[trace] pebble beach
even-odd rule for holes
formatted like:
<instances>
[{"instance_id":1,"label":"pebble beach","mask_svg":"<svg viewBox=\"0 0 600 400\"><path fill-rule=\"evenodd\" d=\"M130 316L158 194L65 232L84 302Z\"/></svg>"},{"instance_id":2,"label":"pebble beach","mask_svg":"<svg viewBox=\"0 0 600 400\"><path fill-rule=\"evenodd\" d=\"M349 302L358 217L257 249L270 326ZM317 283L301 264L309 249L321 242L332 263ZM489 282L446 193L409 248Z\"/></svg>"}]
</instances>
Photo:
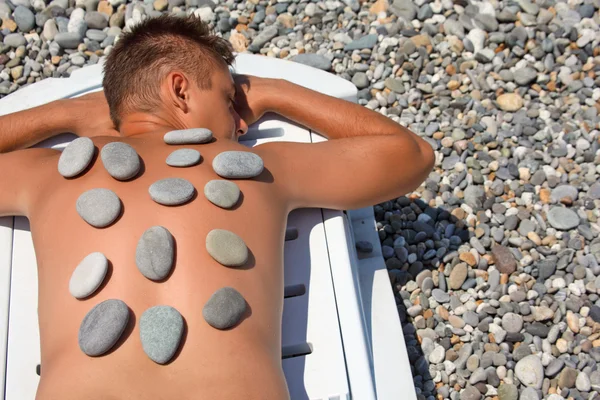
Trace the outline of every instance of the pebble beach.
<instances>
[{"instance_id":1,"label":"pebble beach","mask_svg":"<svg viewBox=\"0 0 600 400\"><path fill-rule=\"evenodd\" d=\"M415 386L419 399L481 400L600 399L600 185L600 0L389 0L363 1L251 0L247 1L177 0L126 1L122 0L0 0L0 98L42 79L68 77L74 70L96 63L110 52L122 32L144 19L162 14L197 15L231 43L235 50L295 61L328 71L352 82L358 89L358 103L389 117L426 139L436 151L436 166L423 184L411 194L374 206L377 228L404 333ZM356 243L358 252L372 252L372 243Z\"/></svg>"}]
</instances>

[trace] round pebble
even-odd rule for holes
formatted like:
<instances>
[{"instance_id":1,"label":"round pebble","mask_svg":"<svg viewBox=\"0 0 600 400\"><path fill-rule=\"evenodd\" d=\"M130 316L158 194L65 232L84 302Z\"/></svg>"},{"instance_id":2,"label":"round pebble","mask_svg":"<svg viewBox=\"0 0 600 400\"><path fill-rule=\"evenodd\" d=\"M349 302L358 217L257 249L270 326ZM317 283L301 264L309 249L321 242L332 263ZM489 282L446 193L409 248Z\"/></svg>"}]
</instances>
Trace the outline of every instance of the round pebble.
<instances>
[{"instance_id":1,"label":"round pebble","mask_svg":"<svg viewBox=\"0 0 600 400\"><path fill-rule=\"evenodd\" d=\"M244 298L236 289L229 287L225 287L218 290L212 295L203 308L203 316L206 322L214 328L222 330L231 328L238 324L246 311L247 306Z\"/></svg>"},{"instance_id":2,"label":"round pebble","mask_svg":"<svg viewBox=\"0 0 600 400\"><path fill-rule=\"evenodd\" d=\"M72 141L62 152L58 162L58 170L61 175L66 178L72 178L82 173L90 164L94 156L95 148L93 141L86 137L80 137Z\"/></svg>"},{"instance_id":3,"label":"round pebble","mask_svg":"<svg viewBox=\"0 0 600 400\"><path fill-rule=\"evenodd\" d=\"M563 230L569 230L574 228L578 226L580 221L578 216L573 210L562 207L553 207L547 214L548 221L552 227L556 229Z\"/></svg>"},{"instance_id":4,"label":"round pebble","mask_svg":"<svg viewBox=\"0 0 600 400\"><path fill-rule=\"evenodd\" d=\"M97 228L103 228L113 223L117 218L121 211L121 202L117 195L109 189L98 188L89 190L83 193L78 199L76 203L76 209L79 215L89 224Z\"/></svg>"},{"instance_id":5,"label":"round pebble","mask_svg":"<svg viewBox=\"0 0 600 400\"><path fill-rule=\"evenodd\" d=\"M81 299L89 296L97 290L104 280L108 270L108 260L101 252L94 252L85 257L78 265L72 274L69 283L69 290L72 296L78 299Z\"/></svg>"},{"instance_id":6,"label":"round pebble","mask_svg":"<svg viewBox=\"0 0 600 400\"><path fill-rule=\"evenodd\" d=\"M246 264L248 257L248 249L242 238L232 232L221 229L214 229L207 234L206 241L206 248L211 257L221 264L228 267L240 267Z\"/></svg>"},{"instance_id":7,"label":"round pebble","mask_svg":"<svg viewBox=\"0 0 600 400\"><path fill-rule=\"evenodd\" d=\"M134 148L124 142L112 142L105 145L101 150L100 155L104 166L108 173L114 178L118 180L127 180L137 175L141 167L140 158Z\"/></svg>"},{"instance_id":8,"label":"round pebble","mask_svg":"<svg viewBox=\"0 0 600 400\"><path fill-rule=\"evenodd\" d=\"M240 151L227 151L219 154L213 159L213 169L221 177L232 179L243 179L256 177L261 174L264 168L263 161L260 156L250 152Z\"/></svg>"},{"instance_id":9,"label":"round pebble","mask_svg":"<svg viewBox=\"0 0 600 400\"><path fill-rule=\"evenodd\" d=\"M167 157L166 161L167 165L174 167L186 167L193 166L199 163L201 158L201 154L197 150L191 149L178 149L173 152Z\"/></svg>"},{"instance_id":10,"label":"round pebble","mask_svg":"<svg viewBox=\"0 0 600 400\"><path fill-rule=\"evenodd\" d=\"M195 129L177 130L168 132L164 136L164 140L166 144L173 145L200 144L207 143L211 141L213 137L213 133L209 129L203 128L193 128Z\"/></svg>"},{"instance_id":11,"label":"round pebble","mask_svg":"<svg viewBox=\"0 0 600 400\"><path fill-rule=\"evenodd\" d=\"M87 314L83 320L79 330L78 341L80 349L89 356L99 356L104 354L110 350L116 343L124 332L129 320L129 310L127 306L123 301L115 299L110 299L102 302L93 307Z\"/></svg>"},{"instance_id":12,"label":"round pebble","mask_svg":"<svg viewBox=\"0 0 600 400\"><path fill-rule=\"evenodd\" d=\"M236 205L240 197L240 190L238 185L234 182L222 180L211 180L204 186L204 193L207 199L214 204L222 208L228 209Z\"/></svg>"},{"instance_id":13,"label":"round pebble","mask_svg":"<svg viewBox=\"0 0 600 400\"><path fill-rule=\"evenodd\" d=\"M136 250L136 264L139 270L146 278L157 281L166 278L172 270L175 250L174 239L171 233L165 228L161 226L153 226L144 232L139 241Z\"/></svg>"},{"instance_id":14,"label":"round pebble","mask_svg":"<svg viewBox=\"0 0 600 400\"><path fill-rule=\"evenodd\" d=\"M159 364L165 364L171 360L179 347L184 329L183 317L175 308L164 305L150 307L141 315L139 324L140 330L140 338L143 349L150 359Z\"/></svg>"},{"instance_id":15,"label":"round pebble","mask_svg":"<svg viewBox=\"0 0 600 400\"><path fill-rule=\"evenodd\" d=\"M154 183L150 186L149 191L151 198L156 202L163 205L171 206L184 204L191 200L195 193L195 188L190 182L182 178L165 178Z\"/></svg>"},{"instance_id":16,"label":"round pebble","mask_svg":"<svg viewBox=\"0 0 600 400\"><path fill-rule=\"evenodd\" d=\"M525 357L518 362L515 367L515 375L523 385L537 389L541 389L544 377L544 369L541 361L539 357L535 355L531 355L526 357Z\"/></svg>"}]
</instances>

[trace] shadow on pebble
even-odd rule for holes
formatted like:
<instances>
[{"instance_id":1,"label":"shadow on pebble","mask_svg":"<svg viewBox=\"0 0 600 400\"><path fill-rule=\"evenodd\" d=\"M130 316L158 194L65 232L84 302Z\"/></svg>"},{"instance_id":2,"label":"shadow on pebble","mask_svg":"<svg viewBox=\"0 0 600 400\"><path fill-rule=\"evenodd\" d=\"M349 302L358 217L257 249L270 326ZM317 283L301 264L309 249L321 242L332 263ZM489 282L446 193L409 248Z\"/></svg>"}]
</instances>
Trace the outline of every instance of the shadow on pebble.
<instances>
[{"instance_id":1,"label":"shadow on pebble","mask_svg":"<svg viewBox=\"0 0 600 400\"><path fill-rule=\"evenodd\" d=\"M477 285L476 276L468 276L468 270L465 263L459 257L458 248L468 242L473 235L468 229L467 223L443 208L431 207L420 199L411 200L405 196L394 200L382 203L374 207L378 231L382 246L382 252L388 271L401 321L417 395L427 398L440 396L447 398L449 393L439 393L433 378L438 375L436 381L443 381L446 371L437 369L433 364L442 365L444 360L455 361L458 356L453 349L459 336L466 333L448 326L448 309L444 305L450 302L450 308L457 307L460 302L451 290L466 290ZM449 265L457 268L458 280L444 274ZM479 268L473 260L469 260L473 269ZM465 266L455 267L460 264Z\"/></svg>"}]
</instances>

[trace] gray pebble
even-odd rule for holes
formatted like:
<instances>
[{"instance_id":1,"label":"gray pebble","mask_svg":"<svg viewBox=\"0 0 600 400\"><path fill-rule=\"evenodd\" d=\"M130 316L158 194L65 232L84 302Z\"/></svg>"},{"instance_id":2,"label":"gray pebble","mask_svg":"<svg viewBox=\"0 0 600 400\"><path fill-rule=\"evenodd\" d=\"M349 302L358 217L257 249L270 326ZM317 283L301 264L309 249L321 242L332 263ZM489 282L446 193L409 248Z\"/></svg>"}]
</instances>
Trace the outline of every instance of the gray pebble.
<instances>
[{"instance_id":1,"label":"gray pebble","mask_svg":"<svg viewBox=\"0 0 600 400\"><path fill-rule=\"evenodd\" d=\"M568 230L577 227L580 221L578 215L572 210L567 208L561 207L553 207L547 214L547 218L550 225L556 229L563 230Z\"/></svg>"},{"instance_id":2,"label":"gray pebble","mask_svg":"<svg viewBox=\"0 0 600 400\"><path fill-rule=\"evenodd\" d=\"M538 400L540 399L538 394L536 390L535 389L531 387L527 387L522 391L520 395L519 400Z\"/></svg>"},{"instance_id":3,"label":"gray pebble","mask_svg":"<svg viewBox=\"0 0 600 400\"><path fill-rule=\"evenodd\" d=\"M17 47L26 45L26 40L22 34L20 33L10 33L4 37L3 43L8 46L10 47L17 48Z\"/></svg>"},{"instance_id":4,"label":"gray pebble","mask_svg":"<svg viewBox=\"0 0 600 400\"><path fill-rule=\"evenodd\" d=\"M189 201L194 196L195 190L194 186L188 181L182 178L165 178L152 184L149 189L149 193L152 199L159 204L171 206L183 204Z\"/></svg>"},{"instance_id":5,"label":"gray pebble","mask_svg":"<svg viewBox=\"0 0 600 400\"><path fill-rule=\"evenodd\" d=\"M72 273L69 283L69 290L72 296L76 298L81 299L89 296L97 290L102 283L108 270L108 260L101 252L95 252L90 254L83 259Z\"/></svg>"},{"instance_id":6,"label":"gray pebble","mask_svg":"<svg viewBox=\"0 0 600 400\"><path fill-rule=\"evenodd\" d=\"M240 267L247 263L248 257L248 249L242 238L232 232L221 229L214 229L209 232L206 238L206 247L208 252L216 261L225 266L232 267Z\"/></svg>"},{"instance_id":7,"label":"gray pebble","mask_svg":"<svg viewBox=\"0 0 600 400\"><path fill-rule=\"evenodd\" d=\"M519 393L516 385L511 384L507 384L505 383L500 385L498 389L498 396L500 400L517 400L519 397Z\"/></svg>"},{"instance_id":8,"label":"gray pebble","mask_svg":"<svg viewBox=\"0 0 600 400\"><path fill-rule=\"evenodd\" d=\"M199 163L201 158L201 154L197 150L191 149L178 149L173 152L167 157L166 161L167 165L174 167L187 167L195 165Z\"/></svg>"},{"instance_id":9,"label":"gray pebble","mask_svg":"<svg viewBox=\"0 0 600 400\"><path fill-rule=\"evenodd\" d=\"M129 310L127 306L123 301L115 299L109 299L98 304L87 313L80 326L78 338L79 346L82 351L89 356L99 356L107 352L114 346L121 336L127 326L129 319Z\"/></svg>"},{"instance_id":10,"label":"gray pebble","mask_svg":"<svg viewBox=\"0 0 600 400\"><path fill-rule=\"evenodd\" d=\"M262 173L264 166L263 161L260 156L250 152L240 151L227 151L219 154L215 157L212 164L215 172L222 177L232 179L240 179L256 177Z\"/></svg>"},{"instance_id":11,"label":"gray pebble","mask_svg":"<svg viewBox=\"0 0 600 400\"><path fill-rule=\"evenodd\" d=\"M98 188L85 191L78 199L76 205L76 209L79 215L89 224L95 227L100 228L106 227L115 221L121 212L121 202L117 195L109 189Z\"/></svg>"},{"instance_id":12,"label":"gray pebble","mask_svg":"<svg viewBox=\"0 0 600 400\"><path fill-rule=\"evenodd\" d=\"M441 304L446 303L450 301L450 297L448 293L439 289L433 289L432 292L432 296L437 302Z\"/></svg>"},{"instance_id":13,"label":"gray pebble","mask_svg":"<svg viewBox=\"0 0 600 400\"><path fill-rule=\"evenodd\" d=\"M203 317L207 323L217 329L224 330L232 327L238 324L246 311L247 306L244 298L236 289L229 287L225 287L216 291L207 302L203 309Z\"/></svg>"},{"instance_id":14,"label":"gray pebble","mask_svg":"<svg viewBox=\"0 0 600 400\"><path fill-rule=\"evenodd\" d=\"M173 266L174 258L174 239L171 233L165 228L161 226L153 226L144 232L139 241L136 250L136 264L139 270L146 278L157 281L163 279L168 276Z\"/></svg>"},{"instance_id":15,"label":"gray pebble","mask_svg":"<svg viewBox=\"0 0 600 400\"><path fill-rule=\"evenodd\" d=\"M231 208L236 205L240 197L240 190L238 185L234 182L223 180L211 180L204 186L204 194L209 201L218 206L226 209Z\"/></svg>"},{"instance_id":16,"label":"gray pebble","mask_svg":"<svg viewBox=\"0 0 600 400\"><path fill-rule=\"evenodd\" d=\"M331 70L331 61L327 58L325 56L313 53L305 53L303 54L299 54L291 58L291 62L292 61L313 67L319 69L327 71Z\"/></svg>"},{"instance_id":17,"label":"gray pebble","mask_svg":"<svg viewBox=\"0 0 600 400\"><path fill-rule=\"evenodd\" d=\"M35 17L32 11L25 7L18 5L13 12L13 16L18 28L22 32L27 33L32 30L35 26Z\"/></svg>"},{"instance_id":18,"label":"gray pebble","mask_svg":"<svg viewBox=\"0 0 600 400\"><path fill-rule=\"evenodd\" d=\"M524 386L541 389L544 377L544 369L541 361L539 357L535 355L530 355L520 360L515 367L515 375Z\"/></svg>"},{"instance_id":19,"label":"gray pebble","mask_svg":"<svg viewBox=\"0 0 600 400\"><path fill-rule=\"evenodd\" d=\"M82 38L78 33L72 32L60 32L55 35L54 40L61 48L66 49L76 49L81 42Z\"/></svg>"},{"instance_id":20,"label":"gray pebble","mask_svg":"<svg viewBox=\"0 0 600 400\"><path fill-rule=\"evenodd\" d=\"M164 305L150 307L142 315L139 322L140 332L140 338L144 352L155 362L159 364L164 364L171 360L179 347L183 333L184 327L183 317L175 308Z\"/></svg>"},{"instance_id":21,"label":"gray pebble","mask_svg":"<svg viewBox=\"0 0 600 400\"><path fill-rule=\"evenodd\" d=\"M69 178L77 176L88 167L94 156L95 148L93 141L86 137L79 137L71 142L62 152L58 162L58 172L64 177Z\"/></svg>"},{"instance_id":22,"label":"gray pebble","mask_svg":"<svg viewBox=\"0 0 600 400\"><path fill-rule=\"evenodd\" d=\"M136 151L128 144L121 142L112 142L105 145L101 150L100 155L104 166L108 173L114 178L118 180L127 180L135 176L139 171L141 166L140 159Z\"/></svg>"},{"instance_id":23,"label":"gray pebble","mask_svg":"<svg viewBox=\"0 0 600 400\"><path fill-rule=\"evenodd\" d=\"M512 333L516 333L521 331L523 325L523 321L521 316L513 313L506 313L502 318L502 326L505 331Z\"/></svg>"},{"instance_id":24,"label":"gray pebble","mask_svg":"<svg viewBox=\"0 0 600 400\"><path fill-rule=\"evenodd\" d=\"M177 130L168 132L164 135L164 139L165 143L172 145L197 144L201 144L206 143L211 141L213 137L213 133L209 129L203 128L193 128L195 129Z\"/></svg>"}]
</instances>

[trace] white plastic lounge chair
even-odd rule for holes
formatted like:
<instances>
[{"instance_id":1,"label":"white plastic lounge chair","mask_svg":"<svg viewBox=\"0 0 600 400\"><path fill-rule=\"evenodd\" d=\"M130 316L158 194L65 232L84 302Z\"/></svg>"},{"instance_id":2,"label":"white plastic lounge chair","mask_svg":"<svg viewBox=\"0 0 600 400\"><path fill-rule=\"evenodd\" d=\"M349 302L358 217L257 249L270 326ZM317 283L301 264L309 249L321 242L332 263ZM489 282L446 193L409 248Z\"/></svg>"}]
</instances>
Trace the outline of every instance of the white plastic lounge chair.
<instances>
[{"instance_id":1,"label":"white plastic lounge chair","mask_svg":"<svg viewBox=\"0 0 600 400\"><path fill-rule=\"evenodd\" d=\"M416 398L406 349L393 295L382 255L371 207L345 212L321 209L302 209L292 212L288 220L288 229L297 230L298 238L285 242L285 295L282 334L283 367L292 399L412 400ZM34 398L39 380L39 333L37 317L37 272L35 256L27 218L0 218L0 377L1 397L7 400L26 400ZM356 88L350 83L333 75L296 63L258 56L242 54L236 58L236 72L282 78L315 90L351 101L356 101ZM25 88L0 100L0 116L62 98L75 97L101 88L102 71L100 64L75 71L69 79L47 79ZM324 138L278 117L269 116L253 126L242 143L250 147L274 140L306 142L319 142ZM62 149L73 135L63 135L38 145ZM359 239L373 243L373 252L365 257L356 253L355 244Z\"/></svg>"}]
</instances>

